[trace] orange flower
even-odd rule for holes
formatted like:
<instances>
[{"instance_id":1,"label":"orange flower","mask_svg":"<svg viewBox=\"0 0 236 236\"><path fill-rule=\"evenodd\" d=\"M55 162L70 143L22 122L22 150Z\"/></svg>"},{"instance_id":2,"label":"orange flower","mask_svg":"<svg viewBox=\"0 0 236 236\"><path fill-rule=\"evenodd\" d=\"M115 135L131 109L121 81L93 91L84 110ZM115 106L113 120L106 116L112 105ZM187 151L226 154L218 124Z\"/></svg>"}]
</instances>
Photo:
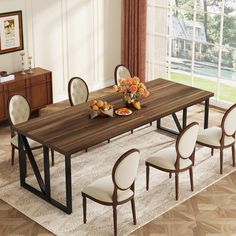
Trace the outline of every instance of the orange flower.
<instances>
[{"instance_id":1,"label":"orange flower","mask_svg":"<svg viewBox=\"0 0 236 236\"><path fill-rule=\"evenodd\" d=\"M121 85L125 85L126 83L126 79L123 78L119 80L119 84Z\"/></svg>"},{"instance_id":2,"label":"orange flower","mask_svg":"<svg viewBox=\"0 0 236 236\"><path fill-rule=\"evenodd\" d=\"M144 95L144 97L148 97L150 93L148 90L145 90Z\"/></svg>"},{"instance_id":3,"label":"orange flower","mask_svg":"<svg viewBox=\"0 0 236 236\"><path fill-rule=\"evenodd\" d=\"M139 88L138 93L139 91L140 95L144 95L145 90L143 88Z\"/></svg>"},{"instance_id":4,"label":"orange flower","mask_svg":"<svg viewBox=\"0 0 236 236\"><path fill-rule=\"evenodd\" d=\"M137 86L135 85L131 85L129 89L131 93L136 93L137 91Z\"/></svg>"},{"instance_id":5,"label":"orange flower","mask_svg":"<svg viewBox=\"0 0 236 236\"><path fill-rule=\"evenodd\" d=\"M135 85L139 84L140 80L137 76L135 76L132 78L132 82L134 86Z\"/></svg>"},{"instance_id":6,"label":"orange flower","mask_svg":"<svg viewBox=\"0 0 236 236\"><path fill-rule=\"evenodd\" d=\"M127 86L128 85L132 85L132 78L127 78L126 81Z\"/></svg>"}]
</instances>

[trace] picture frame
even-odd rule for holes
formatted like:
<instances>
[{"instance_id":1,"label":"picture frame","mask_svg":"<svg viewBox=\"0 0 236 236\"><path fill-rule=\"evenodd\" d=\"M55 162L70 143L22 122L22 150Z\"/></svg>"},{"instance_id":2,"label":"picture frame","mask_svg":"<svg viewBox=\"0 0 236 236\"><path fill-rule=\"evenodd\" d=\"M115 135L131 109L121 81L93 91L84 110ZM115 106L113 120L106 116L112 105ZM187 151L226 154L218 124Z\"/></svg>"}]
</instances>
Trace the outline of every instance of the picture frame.
<instances>
[{"instance_id":1,"label":"picture frame","mask_svg":"<svg viewBox=\"0 0 236 236\"><path fill-rule=\"evenodd\" d=\"M19 11L15 11L3 13L0 13L0 54L3 54L17 51L22 50L24 49L23 36L22 12L20 9Z\"/></svg>"}]
</instances>

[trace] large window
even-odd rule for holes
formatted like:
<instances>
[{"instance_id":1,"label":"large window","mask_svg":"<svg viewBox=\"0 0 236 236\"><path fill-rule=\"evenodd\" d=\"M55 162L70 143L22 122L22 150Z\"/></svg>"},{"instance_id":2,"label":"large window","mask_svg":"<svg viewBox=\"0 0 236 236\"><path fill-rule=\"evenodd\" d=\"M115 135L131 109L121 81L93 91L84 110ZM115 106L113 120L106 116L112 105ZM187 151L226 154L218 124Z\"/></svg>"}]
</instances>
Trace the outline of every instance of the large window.
<instances>
[{"instance_id":1,"label":"large window","mask_svg":"<svg viewBox=\"0 0 236 236\"><path fill-rule=\"evenodd\" d=\"M147 62L147 78L150 80L160 77L187 84L214 92L216 101L221 101L229 103L236 103L236 0L230 0L148 0L148 16L147 45L148 49Z\"/></svg>"}]
</instances>

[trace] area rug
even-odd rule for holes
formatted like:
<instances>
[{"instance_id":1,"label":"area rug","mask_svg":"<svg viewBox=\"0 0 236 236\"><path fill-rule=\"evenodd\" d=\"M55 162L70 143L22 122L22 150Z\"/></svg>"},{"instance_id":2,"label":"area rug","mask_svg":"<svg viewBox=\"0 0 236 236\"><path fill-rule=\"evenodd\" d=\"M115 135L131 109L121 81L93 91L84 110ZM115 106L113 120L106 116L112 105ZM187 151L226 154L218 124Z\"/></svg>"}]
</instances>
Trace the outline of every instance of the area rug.
<instances>
[{"instance_id":1,"label":"area rug","mask_svg":"<svg viewBox=\"0 0 236 236\"><path fill-rule=\"evenodd\" d=\"M128 203L118 207L118 235L126 235L154 219L176 205L192 196L235 170L232 166L232 158L230 149L225 151L224 160L224 175L219 175L219 152L215 151L214 156L210 157L210 149L203 147L197 147L196 156L196 163L193 169L195 192L190 192L190 182L188 172L180 173L180 200L175 202L175 187L174 178L170 179L168 174L151 168L150 175L150 191L145 191L145 160L159 150L166 147L173 146L175 141L173 137L169 137L156 131L154 125L150 127L145 127L135 130L134 134L127 133L111 140L109 144L105 142L89 149L88 153L82 152L78 153L72 157L73 210L72 214L68 215L47 203L19 186L19 173L17 163L11 170L11 167L7 168L1 162L0 171L0 187L1 185L0 197L5 201L23 213L30 218L57 235L104 235L113 235L113 221L112 208L107 206L103 206L89 200L87 202L87 224L83 224L83 218L81 189L100 177L106 176L111 174L112 167L121 154L132 148L138 148L141 152L141 158L138 173L136 180L136 203L137 225L133 225L132 220L131 205ZM51 168L51 174L52 196L63 203L65 199L64 157L56 153L55 166ZM27 181L31 184L37 186L36 181L29 168ZM39 150L36 158L40 167L42 167L42 155Z\"/></svg>"}]
</instances>

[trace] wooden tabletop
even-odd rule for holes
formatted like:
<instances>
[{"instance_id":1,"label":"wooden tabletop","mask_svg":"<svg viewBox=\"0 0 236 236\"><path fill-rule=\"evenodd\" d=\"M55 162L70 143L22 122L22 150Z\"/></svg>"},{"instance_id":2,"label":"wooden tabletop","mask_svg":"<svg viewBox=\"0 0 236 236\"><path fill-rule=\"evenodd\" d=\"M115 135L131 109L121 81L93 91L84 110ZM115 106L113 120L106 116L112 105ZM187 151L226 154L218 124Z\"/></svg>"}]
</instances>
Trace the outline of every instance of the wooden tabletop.
<instances>
[{"instance_id":1,"label":"wooden tabletop","mask_svg":"<svg viewBox=\"0 0 236 236\"><path fill-rule=\"evenodd\" d=\"M59 152L64 155L70 155L84 149L136 128L140 126L156 120L195 104L203 101L213 96L213 93L163 79L158 79L147 82L146 85L150 92L150 96L141 100L142 108L141 110L134 110L132 115L128 116L101 117L90 119L89 116L90 111L89 102L76 106L67 108L44 117L39 117L18 125L15 127L18 132L42 144ZM111 103L114 107L116 109L124 106L121 96L118 92L102 98Z\"/></svg>"}]
</instances>

